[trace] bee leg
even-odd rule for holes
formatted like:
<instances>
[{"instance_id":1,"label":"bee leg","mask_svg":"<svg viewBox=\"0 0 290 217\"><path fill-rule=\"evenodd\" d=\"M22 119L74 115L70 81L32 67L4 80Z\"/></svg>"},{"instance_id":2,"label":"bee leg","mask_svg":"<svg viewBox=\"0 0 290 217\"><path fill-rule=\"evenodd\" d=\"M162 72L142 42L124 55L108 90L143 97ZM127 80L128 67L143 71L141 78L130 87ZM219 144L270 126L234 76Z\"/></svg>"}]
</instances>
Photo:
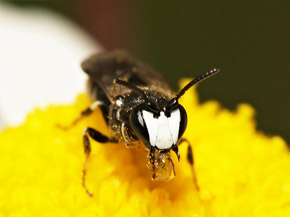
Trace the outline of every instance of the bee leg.
<instances>
[{"instance_id":1,"label":"bee leg","mask_svg":"<svg viewBox=\"0 0 290 217\"><path fill-rule=\"evenodd\" d=\"M135 134L132 134L131 130L126 126L124 122L123 122L121 126L121 128L122 138L123 138L126 145L126 147L130 147L135 146L138 144L138 138L135 138L137 137L133 135Z\"/></svg>"},{"instance_id":2,"label":"bee leg","mask_svg":"<svg viewBox=\"0 0 290 217\"><path fill-rule=\"evenodd\" d=\"M74 126L81 120L85 117L89 116L95 109L103 104L103 102L101 101L94 101L89 107L82 111L78 117L68 126L64 126L59 124L57 124L57 128L58 127L64 130L68 130L70 128Z\"/></svg>"},{"instance_id":3,"label":"bee leg","mask_svg":"<svg viewBox=\"0 0 290 217\"><path fill-rule=\"evenodd\" d=\"M194 166L194 160L192 147L190 143L187 139L183 138L182 138L179 143L179 145L184 142L186 142L188 144L187 155L187 159L191 167L193 176L193 181L195 186L198 191L200 190L197 180L197 178Z\"/></svg>"},{"instance_id":4,"label":"bee leg","mask_svg":"<svg viewBox=\"0 0 290 217\"><path fill-rule=\"evenodd\" d=\"M151 146L149 150L149 161L152 167L151 170L152 168L153 174L152 179L154 180L156 175L155 174L155 147Z\"/></svg>"},{"instance_id":5,"label":"bee leg","mask_svg":"<svg viewBox=\"0 0 290 217\"><path fill-rule=\"evenodd\" d=\"M87 193L89 196L93 196L93 195L88 189L86 186L85 177L86 179L86 167L91 151L91 147L89 139L89 136L96 141L102 143L110 143L108 142L114 143L118 143L118 142L115 138L106 136L92 128L88 127L84 130L83 134L83 138L84 152L86 156L85 161L84 159L83 169L82 174L83 172L82 179L82 185L85 189Z\"/></svg>"}]
</instances>

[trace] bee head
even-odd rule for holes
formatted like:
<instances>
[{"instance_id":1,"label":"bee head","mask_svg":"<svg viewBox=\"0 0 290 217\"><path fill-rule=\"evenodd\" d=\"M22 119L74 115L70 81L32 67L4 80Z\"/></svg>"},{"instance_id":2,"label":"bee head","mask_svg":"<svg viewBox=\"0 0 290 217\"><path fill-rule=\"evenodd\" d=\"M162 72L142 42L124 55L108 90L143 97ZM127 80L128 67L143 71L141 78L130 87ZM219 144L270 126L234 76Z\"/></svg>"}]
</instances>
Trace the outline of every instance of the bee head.
<instances>
[{"instance_id":1,"label":"bee head","mask_svg":"<svg viewBox=\"0 0 290 217\"><path fill-rule=\"evenodd\" d=\"M178 99L190 88L194 85L211 76L220 71L215 68L197 77L187 84L175 97L170 100L162 99L165 104L161 107L157 104L159 100L155 101L150 101L143 90L123 80L114 80L114 83L125 86L141 96L145 102L137 106L130 112L130 121L131 127L137 135L143 142L150 152L150 161L153 167L154 174L153 179L161 181L167 181L171 179L175 176L174 167L173 163L170 157L170 150L174 150L179 160L178 142L185 130L187 125L187 115L185 109L178 103Z\"/></svg>"},{"instance_id":2,"label":"bee head","mask_svg":"<svg viewBox=\"0 0 290 217\"><path fill-rule=\"evenodd\" d=\"M168 111L158 110L156 105L153 109L152 105L149 107L146 103L138 106L131 111L130 118L130 123L132 128L137 135L144 143L149 150L152 146L153 147L159 150L168 150L177 145L178 141L181 137L186 129L187 121L187 115L185 109L179 104L175 106L172 110Z\"/></svg>"}]
</instances>

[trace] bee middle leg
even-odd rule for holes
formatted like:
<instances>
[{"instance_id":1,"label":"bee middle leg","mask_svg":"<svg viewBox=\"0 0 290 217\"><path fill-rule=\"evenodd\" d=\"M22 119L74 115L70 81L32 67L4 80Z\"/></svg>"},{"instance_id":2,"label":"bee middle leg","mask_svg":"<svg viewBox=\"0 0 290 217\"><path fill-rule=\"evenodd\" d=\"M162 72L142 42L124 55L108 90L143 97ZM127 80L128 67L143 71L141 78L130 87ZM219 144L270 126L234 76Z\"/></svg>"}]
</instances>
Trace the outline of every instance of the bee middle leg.
<instances>
[{"instance_id":1,"label":"bee middle leg","mask_svg":"<svg viewBox=\"0 0 290 217\"><path fill-rule=\"evenodd\" d=\"M98 131L92 128L88 127L86 127L83 133L83 138L84 152L86 156L83 166L82 185L85 189L87 193L89 196L93 196L93 195L88 189L86 186L86 181L85 183L86 175L86 167L91 151L91 147L89 137L90 137L96 141L102 143L118 143L117 139L116 139L112 137L108 137L104 135Z\"/></svg>"},{"instance_id":2,"label":"bee middle leg","mask_svg":"<svg viewBox=\"0 0 290 217\"><path fill-rule=\"evenodd\" d=\"M197 178L194 165L194 160L192 146L191 144L187 139L183 138L179 141L179 145L184 142L186 142L188 144L187 153L187 160L189 163L190 164L193 176L193 181L195 186L198 192L200 190L197 180Z\"/></svg>"}]
</instances>

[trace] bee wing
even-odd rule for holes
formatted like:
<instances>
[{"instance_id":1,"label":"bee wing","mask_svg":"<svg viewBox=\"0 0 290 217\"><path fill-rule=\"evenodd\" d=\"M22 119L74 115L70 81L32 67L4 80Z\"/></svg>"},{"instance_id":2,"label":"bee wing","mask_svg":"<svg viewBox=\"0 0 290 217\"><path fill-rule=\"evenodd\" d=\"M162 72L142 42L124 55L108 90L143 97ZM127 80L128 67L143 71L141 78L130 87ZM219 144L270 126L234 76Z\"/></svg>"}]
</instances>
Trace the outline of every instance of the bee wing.
<instances>
[{"instance_id":1,"label":"bee wing","mask_svg":"<svg viewBox=\"0 0 290 217\"><path fill-rule=\"evenodd\" d=\"M168 94L168 95L172 95L172 92L165 78L159 73L150 67L146 65L135 59L123 51L116 51L112 52L106 52L93 55L81 63L81 68L88 74L91 80L98 84L102 91L107 95L108 99L112 102L116 96L125 94L129 92L130 90L124 86L113 84L113 79L119 79L127 81L137 86L142 89L156 89Z\"/></svg>"}]
</instances>

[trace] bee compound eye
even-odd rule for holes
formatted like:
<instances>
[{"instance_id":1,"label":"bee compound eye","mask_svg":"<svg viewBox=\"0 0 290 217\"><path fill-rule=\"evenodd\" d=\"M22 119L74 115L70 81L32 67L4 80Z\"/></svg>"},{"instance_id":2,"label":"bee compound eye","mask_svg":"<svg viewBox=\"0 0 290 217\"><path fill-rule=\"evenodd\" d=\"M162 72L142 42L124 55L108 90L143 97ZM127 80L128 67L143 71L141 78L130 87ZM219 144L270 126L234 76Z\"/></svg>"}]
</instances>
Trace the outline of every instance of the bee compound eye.
<instances>
[{"instance_id":1,"label":"bee compound eye","mask_svg":"<svg viewBox=\"0 0 290 217\"><path fill-rule=\"evenodd\" d=\"M142 110L138 107L137 107L131 111L130 118L130 123L132 128L137 135L144 143L147 147L148 148L150 148L149 136L148 131L146 124L146 123L143 117Z\"/></svg>"},{"instance_id":2,"label":"bee compound eye","mask_svg":"<svg viewBox=\"0 0 290 217\"><path fill-rule=\"evenodd\" d=\"M178 138L181 138L186 129L187 125L187 115L186 111L183 106L179 105L178 104L178 108L180 111L180 124L179 129Z\"/></svg>"}]
</instances>

